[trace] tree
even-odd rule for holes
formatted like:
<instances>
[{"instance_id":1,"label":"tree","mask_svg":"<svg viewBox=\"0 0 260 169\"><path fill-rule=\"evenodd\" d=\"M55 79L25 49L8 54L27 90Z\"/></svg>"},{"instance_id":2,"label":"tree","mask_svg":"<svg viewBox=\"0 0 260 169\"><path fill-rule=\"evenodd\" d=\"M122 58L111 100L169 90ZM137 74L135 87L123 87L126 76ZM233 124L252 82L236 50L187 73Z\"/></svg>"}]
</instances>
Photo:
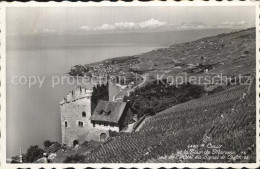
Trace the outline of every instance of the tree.
<instances>
[{"instance_id":1,"label":"tree","mask_svg":"<svg viewBox=\"0 0 260 169\"><path fill-rule=\"evenodd\" d=\"M134 92L130 94L130 98L127 98L130 100L130 104L133 109L137 110L138 117L142 117L143 115L148 114L152 115L177 104L201 97L205 92L204 88L205 87L194 84L188 83L184 83L177 88L175 85L168 85L166 80L164 79L161 81L155 81L149 82L146 86L141 88L137 88Z\"/></svg>"},{"instance_id":2,"label":"tree","mask_svg":"<svg viewBox=\"0 0 260 169\"><path fill-rule=\"evenodd\" d=\"M39 159L43 157L44 150L39 147L36 145L34 146L30 146L30 147L27 151L25 158L26 162L28 163L32 163Z\"/></svg>"},{"instance_id":3,"label":"tree","mask_svg":"<svg viewBox=\"0 0 260 169\"><path fill-rule=\"evenodd\" d=\"M155 115L155 112L153 108L149 107L145 109L144 112L145 115Z\"/></svg>"},{"instance_id":4,"label":"tree","mask_svg":"<svg viewBox=\"0 0 260 169\"><path fill-rule=\"evenodd\" d=\"M53 143L49 140L45 140L43 143L44 147L47 148L51 146L52 144Z\"/></svg>"}]
</instances>

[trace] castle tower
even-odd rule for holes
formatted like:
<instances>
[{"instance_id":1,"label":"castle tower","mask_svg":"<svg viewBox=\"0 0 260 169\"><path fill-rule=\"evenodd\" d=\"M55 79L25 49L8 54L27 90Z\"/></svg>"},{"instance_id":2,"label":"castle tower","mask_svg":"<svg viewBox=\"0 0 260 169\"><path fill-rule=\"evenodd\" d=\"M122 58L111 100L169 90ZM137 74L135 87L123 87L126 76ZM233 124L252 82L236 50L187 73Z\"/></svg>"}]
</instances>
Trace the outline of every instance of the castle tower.
<instances>
[{"instance_id":1,"label":"castle tower","mask_svg":"<svg viewBox=\"0 0 260 169\"><path fill-rule=\"evenodd\" d=\"M90 119L91 115L91 104L92 90L86 89L83 87L78 87L73 91L69 92L66 97L60 102L61 119L62 139L62 143L70 146L74 146L78 144L83 142L88 139L86 137L90 127L91 127L91 123Z\"/></svg>"}]
</instances>

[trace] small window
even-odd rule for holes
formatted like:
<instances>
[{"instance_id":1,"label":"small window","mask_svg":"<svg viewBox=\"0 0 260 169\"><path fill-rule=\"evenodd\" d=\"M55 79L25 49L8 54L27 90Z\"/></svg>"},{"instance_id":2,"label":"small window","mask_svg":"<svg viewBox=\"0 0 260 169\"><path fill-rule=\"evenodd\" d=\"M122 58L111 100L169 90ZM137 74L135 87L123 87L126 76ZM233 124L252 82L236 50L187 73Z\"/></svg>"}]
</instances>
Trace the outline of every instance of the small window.
<instances>
[{"instance_id":1,"label":"small window","mask_svg":"<svg viewBox=\"0 0 260 169\"><path fill-rule=\"evenodd\" d=\"M106 113L105 111L105 116L108 116L111 112L112 111L107 111Z\"/></svg>"},{"instance_id":2,"label":"small window","mask_svg":"<svg viewBox=\"0 0 260 169\"><path fill-rule=\"evenodd\" d=\"M83 122L82 121L78 121L78 125L79 127L83 127Z\"/></svg>"},{"instance_id":3,"label":"small window","mask_svg":"<svg viewBox=\"0 0 260 169\"><path fill-rule=\"evenodd\" d=\"M99 111L100 115L102 114L104 110L101 110Z\"/></svg>"},{"instance_id":4,"label":"small window","mask_svg":"<svg viewBox=\"0 0 260 169\"><path fill-rule=\"evenodd\" d=\"M83 111L82 113L82 117L86 117L86 112Z\"/></svg>"},{"instance_id":5,"label":"small window","mask_svg":"<svg viewBox=\"0 0 260 169\"><path fill-rule=\"evenodd\" d=\"M69 127L68 126L67 121L65 121L65 128Z\"/></svg>"},{"instance_id":6,"label":"small window","mask_svg":"<svg viewBox=\"0 0 260 169\"><path fill-rule=\"evenodd\" d=\"M111 113L111 111L109 111L108 110L107 115L110 115Z\"/></svg>"}]
</instances>

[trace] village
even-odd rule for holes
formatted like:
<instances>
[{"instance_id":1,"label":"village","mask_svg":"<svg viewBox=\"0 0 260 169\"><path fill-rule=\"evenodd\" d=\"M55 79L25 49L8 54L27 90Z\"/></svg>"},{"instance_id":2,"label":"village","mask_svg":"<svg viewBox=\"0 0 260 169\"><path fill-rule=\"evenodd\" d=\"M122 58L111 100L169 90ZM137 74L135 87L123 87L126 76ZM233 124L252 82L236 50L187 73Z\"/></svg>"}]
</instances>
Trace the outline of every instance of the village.
<instances>
[{"instance_id":1,"label":"village","mask_svg":"<svg viewBox=\"0 0 260 169\"><path fill-rule=\"evenodd\" d=\"M94 77L101 77L117 75L122 76L129 76L130 79L131 73L131 66L136 64L140 63L140 61L137 56L136 58L135 56L133 57L124 57L116 58L105 60L101 62L93 64L79 65L72 67L69 73L69 75L73 76Z\"/></svg>"}]
</instances>

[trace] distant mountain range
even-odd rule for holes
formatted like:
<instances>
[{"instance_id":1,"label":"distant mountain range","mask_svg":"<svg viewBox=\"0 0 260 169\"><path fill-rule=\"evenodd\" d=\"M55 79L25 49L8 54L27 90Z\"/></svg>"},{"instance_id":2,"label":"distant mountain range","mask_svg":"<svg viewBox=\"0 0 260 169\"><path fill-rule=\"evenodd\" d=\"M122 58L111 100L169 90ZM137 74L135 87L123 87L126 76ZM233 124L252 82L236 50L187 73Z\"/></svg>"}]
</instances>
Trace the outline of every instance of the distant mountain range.
<instances>
[{"instance_id":1,"label":"distant mountain range","mask_svg":"<svg viewBox=\"0 0 260 169\"><path fill-rule=\"evenodd\" d=\"M95 46L100 46L109 45L107 46L116 45L146 45L144 46L156 45L160 46L169 45L191 41L205 37L212 36L223 33L228 33L234 31L231 29L209 29L205 30L193 30L177 31L155 32L150 32L128 33L121 33L99 34L62 34L62 35L46 33L36 34L25 34L21 35L7 36L7 49L19 49L52 48L74 47Z\"/></svg>"}]
</instances>

